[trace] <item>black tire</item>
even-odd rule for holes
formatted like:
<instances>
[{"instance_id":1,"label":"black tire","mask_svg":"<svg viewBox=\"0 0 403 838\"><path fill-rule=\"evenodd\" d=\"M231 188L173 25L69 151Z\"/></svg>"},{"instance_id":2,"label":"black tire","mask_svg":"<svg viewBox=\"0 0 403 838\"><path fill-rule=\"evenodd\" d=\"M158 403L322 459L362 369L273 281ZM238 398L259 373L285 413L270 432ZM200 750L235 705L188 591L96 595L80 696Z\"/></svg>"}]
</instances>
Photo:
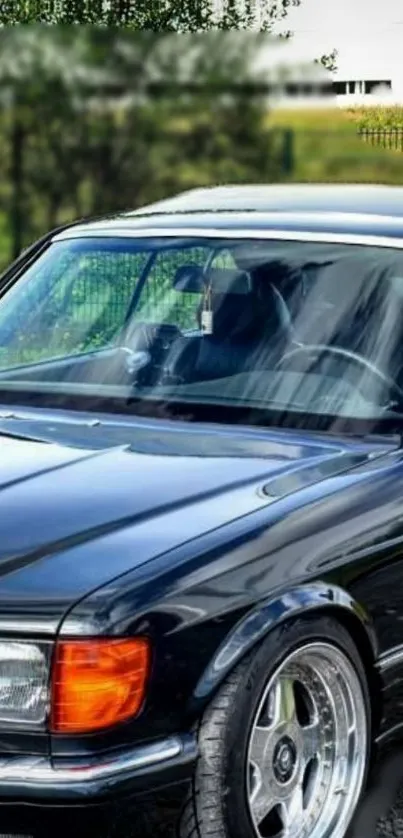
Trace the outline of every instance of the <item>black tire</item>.
<instances>
[{"instance_id":1,"label":"black tire","mask_svg":"<svg viewBox=\"0 0 403 838\"><path fill-rule=\"evenodd\" d=\"M367 773L369 761L371 722L371 707L366 675L361 659L349 633L337 621L325 616L315 616L291 621L272 631L258 647L242 661L228 677L207 708L197 727L200 755L190 791L179 825L179 838L257 838L249 813L244 779L248 742L248 735L264 689L272 675L290 653L309 642L324 642L332 644L343 652L353 665L361 685L366 708L367 734L368 747L366 755ZM366 786L366 775L361 790Z\"/></svg>"}]
</instances>

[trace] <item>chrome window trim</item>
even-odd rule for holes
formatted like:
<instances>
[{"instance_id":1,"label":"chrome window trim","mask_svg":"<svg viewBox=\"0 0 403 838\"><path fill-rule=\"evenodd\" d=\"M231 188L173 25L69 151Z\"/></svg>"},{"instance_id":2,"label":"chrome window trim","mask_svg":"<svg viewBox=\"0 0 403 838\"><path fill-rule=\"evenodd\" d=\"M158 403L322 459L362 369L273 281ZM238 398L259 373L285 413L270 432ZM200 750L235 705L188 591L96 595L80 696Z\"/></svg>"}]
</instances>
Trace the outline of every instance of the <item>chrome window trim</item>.
<instances>
[{"instance_id":1,"label":"chrome window trim","mask_svg":"<svg viewBox=\"0 0 403 838\"><path fill-rule=\"evenodd\" d=\"M336 233L331 232L264 229L241 229L193 228L185 227L132 229L128 226L120 227L105 226L98 228L88 229L79 231L76 227L55 235L51 238L51 242L88 238L177 238L201 238L245 240L277 240L332 244L351 244L403 250L403 230L402 239L374 234Z\"/></svg>"}]
</instances>

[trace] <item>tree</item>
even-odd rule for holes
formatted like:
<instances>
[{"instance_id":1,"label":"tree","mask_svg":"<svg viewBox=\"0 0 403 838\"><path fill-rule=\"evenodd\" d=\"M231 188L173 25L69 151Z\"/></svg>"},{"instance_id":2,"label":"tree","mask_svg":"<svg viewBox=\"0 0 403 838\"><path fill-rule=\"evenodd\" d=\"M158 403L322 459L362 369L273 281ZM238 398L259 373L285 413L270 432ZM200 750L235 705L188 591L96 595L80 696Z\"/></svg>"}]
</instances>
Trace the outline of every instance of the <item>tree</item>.
<instances>
[{"instance_id":1,"label":"tree","mask_svg":"<svg viewBox=\"0 0 403 838\"><path fill-rule=\"evenodd\" d=\"M337 68L338 51L335 48L331 53L327 55L323 55L317 62L322 64L325 68L331 72L334 72Z\"/></svg>"},{"instance_id":2,"label":"tree","mask_svg":"<svg viewBox=\"0 0 403 838\"><path fill-rule=\"evenodd\" d=\"M198 34L175 30L133 32L134 27L54 26L7 26L0 30L0 141L3 145L0 156L0 200L4 201L3 219L7 216L13 256L39 233L73 217L137 206L186 186L216 182L278 179L284 171L283 150L267 127L267 89L255 61L259 48L268 49L272 38L256 24L255 29L218 26ZM276 13L286 10L285 0L279 0ZM5 173L3 160L10 165ZM0 236L2 224L0 205Z\"/></svg>"},{"instance_id":3,"label":"tree","mask_svg":"<svg viewBox=\"0 0 403 838\"><path fill-rule=\"evenodd\" d=\"M4 25L39 22L51 24L96 24L110 26L123 26L141 30L191 32L201 31L217 27L222 29L257 28L270 31L276 23L284 19L290 6L298 6L302 0L28 0L17 2L13 0L6 0L1 3L0 21Z\"/></svg>"},{"instance_id":4,"label":"tree","mask_svg":"<svg viewBox=\"0 0 403 838\"><path fill-rule=\"evenodd\" d=\"M87 97L90 91L107 82L102 66L97 66L91 61L85 32L78 31L72 32L65 28L49 29L45 27L7 27L0 32L0 106L3 129L8 133L10 154L9 178L11 187L9 221L12 244L12 256L17 256L24 242L24 236L29 236L31 216L28 205L28 194L33 181L44 180L47 188L43 193L43 205L56 207L60 196L72 190L65 170L49 172L47 161L52 152L55 124L62 119L65 124L74 124L78 102ZM42 144L43 155L39 166L28 166L28 158L38 144L39 139ZM68 146L68 138L60 137L62 142ZM49 209L48 219L53 215ZM72 156L71 167L75 163Z\"/></svg>"},{"instance_id":5,"label":"tree","mask_svg":"<svg viewBox=\"0 0 403 838\"><path fill-rule=\"evenodd\" d=\"M3 0L0 6L0 25L14 25L22 23L71 24L96 24L100 26L121 27L133 30L160 32L201 32L213 29L230 30L248 29L270 32L285 19L290 8L299 6L302 0L23 0ZM325 55L318 59L328 70L335 70L337 53L333 51L330 55ZM281 37L289 38L292 33L287 30L280 33Z\"/></svg>"},{"instance_id":6,"label":"tree","mask_svg":"<svg viewBox=\"0 0 403 838\"><path fill-rule=\"evenodd\" d=\"M133 32L125 28L21 26L0 30L0 165L9 164L0 184L0 223L6 215L13 256L40 233L74 217L134 207L184 187L232 180L277 179L281 174L281 152L267 128L267 96L253 62L258 48L267 42L267 35L261 32L217 30L200 34Z\"/></svg>"}]
</instances>

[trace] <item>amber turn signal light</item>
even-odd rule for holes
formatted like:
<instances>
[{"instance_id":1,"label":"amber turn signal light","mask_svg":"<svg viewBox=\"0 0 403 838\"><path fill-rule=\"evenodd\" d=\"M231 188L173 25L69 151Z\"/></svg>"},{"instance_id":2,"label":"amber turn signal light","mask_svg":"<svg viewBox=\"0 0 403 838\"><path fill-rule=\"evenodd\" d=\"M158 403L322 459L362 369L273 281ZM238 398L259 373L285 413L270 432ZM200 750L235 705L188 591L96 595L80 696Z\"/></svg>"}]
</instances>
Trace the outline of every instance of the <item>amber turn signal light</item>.
<instances>
[{"instance_id":1,"label":"amber turn signal light","mask_svg":"<svg viewBox=\"0 0 403 838\"><path fill-rule=\"evenodd\" d=\"M124 638L126 639L70 640L57 642L52 677L52 692L50 728L53 733L80 734L105 729L135 716L139 711L144 701L150 666L150 648L148 640L144 638Z\"/></svg>"}]
</instances>

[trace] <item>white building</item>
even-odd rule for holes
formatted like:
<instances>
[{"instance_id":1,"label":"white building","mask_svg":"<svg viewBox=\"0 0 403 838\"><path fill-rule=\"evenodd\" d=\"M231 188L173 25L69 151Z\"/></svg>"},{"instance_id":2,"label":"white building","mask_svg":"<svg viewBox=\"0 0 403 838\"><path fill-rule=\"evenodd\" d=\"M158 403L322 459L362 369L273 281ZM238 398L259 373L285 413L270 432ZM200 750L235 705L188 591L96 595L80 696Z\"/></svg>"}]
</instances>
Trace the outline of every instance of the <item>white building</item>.
<instances>
[{"instance_id":1,"label":"white building","mask_svg":"<svg viewBox=\"0 0 403 838\"><path fill-rule=\"evenodd\" d=\"M370 68L350 67L341 65L333 75L332 88L337 104L341 107L385 105L403 104L403 90L399 89L398 81L391 71L386 69L384 73L378 73Z\"/></svg>"},{"instance_id":2,"label":"white building","mask_svg":"<svg viewBox=\"0 0 403 838\"><path fill-rule=\"evenodd\" d=\"M389 54L380 48L379 42L367 39L365 56L362 49L354 51L352 47L345 46L339 53L337 70L333 75L332 84L337 103L340 107L386 105L403 105L403 76L401 60L395 49L391 49Z\"/></svg>"},{"instance_id":3,"label":"white building","mask_svg":"<svg viewBox=\"0 0 403 838\"><path fill-rule=\"evenodd\" d=\"M270 107L280 107L329 106L329 101L334 99L332 88L332 75L320 64L316 62L308 55L296 54L291 41L278 41L268 38L266 46L262 47L258 52L255 59L254 65L260 79L266 83L268 88L268 100Z\"/></svg>"},{"instance_id":4,"label":"white building","mask_svg":"<svg viewBox=\"0 0 403 838\"><path fill-rule=\"evenodd\" d=\"M299 49L297 39L280 43L269 39L266 46L257 53L255 65L257 70L264 75L270 89L269 98L270 106L285 107L343 107L387 105L403 105L403 67L399 56L393 55L387 60L384 55L377 54L373 44L368 43L368 53L354 54L353 50L341 50L337 59L337 71L330 73L312 59L312 51Z\"/></svg>"}]
</instances>

